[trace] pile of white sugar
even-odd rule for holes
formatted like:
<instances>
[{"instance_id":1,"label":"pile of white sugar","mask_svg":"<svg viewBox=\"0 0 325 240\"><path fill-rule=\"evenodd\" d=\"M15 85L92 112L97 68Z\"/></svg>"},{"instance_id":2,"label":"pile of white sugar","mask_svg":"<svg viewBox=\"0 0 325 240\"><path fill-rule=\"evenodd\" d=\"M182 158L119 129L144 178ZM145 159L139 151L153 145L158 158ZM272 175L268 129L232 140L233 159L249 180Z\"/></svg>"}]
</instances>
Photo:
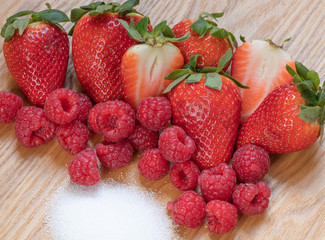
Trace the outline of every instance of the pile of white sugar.
<instances>
[{"instance_id":1,"label":"pile of white sugar","mask_svg":"<svg viewBox=\"0 0 325 240\"><path fill-rule=\"evenodd\" d=\"M50 203L49 208L49 212L46 221L47 227L55 240L102 240L106 239L113 240L168 240L175 239L172 222L167 215L166 208L162 207L154 198L153 194L146 192L135 187L131 187L117 183L100 183L99 185L90 187L83 187L70 184L65 188L60 189Z\"/></svg>"}]
</instances>

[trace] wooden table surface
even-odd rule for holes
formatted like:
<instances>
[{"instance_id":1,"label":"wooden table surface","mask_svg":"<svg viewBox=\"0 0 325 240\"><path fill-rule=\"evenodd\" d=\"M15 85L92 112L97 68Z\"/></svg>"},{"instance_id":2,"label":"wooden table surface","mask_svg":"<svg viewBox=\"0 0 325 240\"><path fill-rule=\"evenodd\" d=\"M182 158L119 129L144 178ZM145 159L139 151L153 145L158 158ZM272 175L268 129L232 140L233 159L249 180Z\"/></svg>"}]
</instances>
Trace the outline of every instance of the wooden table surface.
<instances>
[{"instance_id":1,"label":"wooden table surface","mask_svg":"<svg viewBox=\"0 0 325 240\"><path fill-rule=\"evenodd\" d=\"M153 0L143 0L137 8L142 13L150 16L154 24L166 19L171 26L184 19L196 19L202 11L225 12L225 16L219 21L219 25L233 32L239 40L239 35L244 35L247 40L258 39L271 39L276 43L281 43L287 36L292 38L284 47L294 59L302 62L308 67L317 71L324 82L325 74L325 1L293 0L258 0L171 0L167 1ZM261 215L253 217L240 215L238 225L230 233L220 236L208 232L205 224L200 228L193 230L179 227L179 236L183 239L325 239L325 145L318 142L305 150L295 153L272 156L272 162L269 174L264 179L272 190L269 208ZM49 235L42 227L46 212L45 201L58 186L69 184L69 176L66 167L73 157L62 149L55 140L34 149L24 149L14 136L14 124L0 125L0 239L13 240L20 239L50 239ZM164 206L169 200L173 200L181 193L169 181L168 176L157 182L149 182L139 175L137 169L138 156L135 156L131 164L123 169L113 171L101 169L103 179L113 178L118 181L157 191L157 198ZM37 0L1 0L0 17L0 25L4 24L6 18L19 11L27 9L40 10L45 8L45 1ZM13 92L21 96L22 94L8 70L0 47L0 90ZM60 9L69 15L72 8L88 4L90 0L50 0L51 7ZM67 87L79 88L70 58L67 76ZM92 146L102 140L100 136L93 135L88 145ZM63 24L66 29L70 29L71 23ZM25 97L25 104L29 104Z\"/></svg>"}]
</instances>

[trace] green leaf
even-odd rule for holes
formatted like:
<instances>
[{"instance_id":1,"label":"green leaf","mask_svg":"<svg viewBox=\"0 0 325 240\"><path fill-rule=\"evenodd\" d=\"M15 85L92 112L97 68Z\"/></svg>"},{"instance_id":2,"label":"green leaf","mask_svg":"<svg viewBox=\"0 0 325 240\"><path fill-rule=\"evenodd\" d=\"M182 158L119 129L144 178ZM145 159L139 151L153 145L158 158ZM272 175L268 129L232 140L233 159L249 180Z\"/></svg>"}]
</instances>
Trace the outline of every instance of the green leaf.
<instances>
[{"instance_id":1,"label":"green leaf","mask_svg":"<svg viewBox=\"0 0 325 240\"><path fill-rule=\"evenodd\" d=\"M185 83L196 83L200 82L201 78L202 80L203 74L197 73L193 73L195 74L191 74L185 81Z\"/></svg>"},{"instance_id":2,"label":"green leaf","mask_svg":"<svg viewBox=\"0 0 325 240\"><path fill-rule=\"evenodd\" d=\"M179 42L187 40L190 36L190 32L187 32L186 34L181 37L177 38L173 38L165 37L166 40L170 42Z\"/></svg>"},{"instance_id":3,"label":"green leaf","mask_svg":"<svg viewBox=\"0 0 325 240\"><path fill-rule=\"evenodd\" d=\"M203 73L212 73L219 72L223 69L215 67L214 67L201 67L203 68L199 68L198 71L198 72Z\"/></svg>"},{"instance_id":4,"label":"green leaf","mask_svg":"<svg viewBox=\"0 0 325 240\"><path fill-rule=\"evenodd\" d=\"M167 24L166 27L164 31L162 32L165 37L171 38L175 38L175 35L172 30Z\"/></svg>"},{"instance_id":5,"label":"green leaf","mask_svg":"<svg viewBox=\"0 0 325 240\"><path fill-rule=\"evenodd\" d=\"M48 3L44 4L49 8L47 9L51 9L51 7L50 3Z\"/></svg>"},{"instance_id":6,"label":"green leaf","mask_svg":"<svg viewBox=\"0 0 325 240\"><path fill-rule=\"evenodd\" d=\"M187 78L189 74L185 74L187 75L184 75L180 77L175 80L170 84L168 86L164 91L163 94L164 92L164 94L169 92L170 91L175 87L186 78Z\"/></svg>"},{"instance_id":7,"label":"green leaf","mask_svg":"<svg viewBox=\"0 0 325 240\"><path fill-rule=\"evenodd\" d=\"M207 73L205 77L205 85L210 88L217 90L220 90L222 87L222 79L220 75L221 74L215 73Z\"/></svg>"},{"instance_id":8,"label":"green leaf","mask_svg":"<svg viewBox=\"0 0 325 240\"><path fill-rule=\"evenodd\" d=\"M307 74L309 71L303 64L299 62L295 62L296 70L297 73L305 79L307 79Z\"/></svg>"},{"instance_id":9,"label":"green leaf","mask_svg":"<svg viewBox=\"0 0 325 240\"><path fill-rule=\"evenodd\" d=\"M14 34L16 30L13 26L11 23L10 26L9 24L5 31L4 38L5 36L5 42L9 41Z\"/></svg>"},{"instance_id":10,"label":"green leaf","mask_svg":"<svg viewBox=\"0 0 325 240\"><path fill-rule=\"evenodd\" d=\"M189 63L192 69L196 69L198 56L203 56L200 54L195 54L191 56L189 60Z\"/></svg>"},{"instance_id":11,"label":"green leaf","mask_svg":"<svg viewBox=\"0 0 325 240\"><path fill-rule=\"evenodd\" d=\"M134 24L133 19L130 24L130 25L125 21L121 19L117 19L127 31L130 37L131 37L137 41L142 42L146 41L145 40L137 30Z\"/></svg>"},{"instance_id":12,"label":"green leaf","mask_svg":"<svg viewBox=\"0 0 325 240\"><path fill-rule=\"evenodd\" d=\"M113 9L113 5L109 4L105 4L107 5L100 5L96 8L96 12L101 13L107 12L112 10Z\"/></svg>"},{"instance_id":13,"label":"green leaf","mask_svg":"<svg viewBox=\"0 0 325 240\"><path fill-rule=\"evenodd\" d=\"M295 70L287 64L286 65L286 69L289 74L293 77L297 74Z\"/></svg>"},{"instance_id":14,"label":"green leaf","mask_svg":"<svg viewBox=\"0 0 325 240\"><path fill-rule=\"evenodd\" d=\"M249 87L244 85L237 80L231 76L227 74L223 73L221 75L228 78L234 82L238 87L245 89L249 89Z\"/></svg>"},{"instance_id":15,"label":"green leaf","mask_svg":"<svg viewBox=\"0 0 325 240\"><path fill-rule=\"evenodd\" d=\"M218 27L213 27L210 32L210 35L220 38L225 38L229 36L229 32L224 29L216 28Z\"/></svg>"},{"instance_id":16,"label":"green leaf","mask_svg":"<svg viewBox=\"0 0 325 240\"><path fill-rule=\"evenodd\" d=\"M226 52L220 59L217 67L222 69L231 61L233 54L232 55L232 50L230 47Z\"/></svg>"},{"instance_id":17,"label":"green leaf","mask_svg":"<svg viewBox=\"0 0 325 240\"><path fill-rule=\"evenodd\" d=\"M164 21L160 23L154 27L152 34L152 36L156 37L157 36L164 31L165 31L167 25L167 21Z\"/></svg>"},{"instance_id":18,"label":"green leaf","mask_svg":"<svg viewBox=\"0 0 325 240\"><path fill-rule=\"evenodd\" d=\"M307 79L312 81L314 88L315 91L316 89L316 92L319 86L320 82L320 80L318 74L318 73L313 70L312 70L308 72L307 75Z\"/></svg>"},{"instance_id":19,"label":"green leaf","mask_svg":"<svg viewBox=\"0 0 325 240\"><path fill-rule=\"evenodd\" d=\"M145 37L144 36L147 34L149 21L150 21L148 17L146 17L142 18L136 25L136 27L137 31L141 34L141 36Z\"/></svg>"},{"instance_id":20,"label":"green leaf","mask_svg":"<svg viewBox=\"0 0 325 240\"><path fill-rule=\"evenodd\" d=\"M303 106L302 105L301 110L298 116L299 116L299 118L308 123L313 123L317 121L318 121L319 117L320 117L321 107L317 106L310 107L308 106Z\"/></svg>"},{"instance_id":21,"label":"green leaf","mask_svg":"<svg viewBox=\"0 0 325 240\"><path fill-rule=\"evenodd\" d=\"M200 16L197 21L194 22L190 27L191 29L199 34L200 38L204 36L208 30L208 24L206 20L202 17Z\"/></svg>"},{"instance_id":22,"label":"green leaf","mask_svg":"<svg viewBox=\"0 0 325 240\"><path fill-rule=\"evenodd\" d=\"M68 33L69 36L72 36L76 25L73 25L73 26Z\"/></svg>"},{"instance_id":23,"label":"green leaf","mask_svg":"<svg viewBox=\"0 0 325 240\"><path fill-rule=\"evenodd\" d=\"M46 21L51 23L55 23L66 22L70 21L69 17L63 12L59 10L53 9L49 9L36 13L33 14L32 17L35 21L42 21L40 20Z\"/></svg>"},{"instance_id":24,"label":"green leaf","mask_svg":"<svg viewBox=\"0 0 325 240\"><path fill-rule=\"evenodd\" d=\"M129 0L125 2L124 2L119 9L118 14L123 17L124 16L129 13L133 11L133 7L139 4L139 0Z\"/></svg>"},{"instance_id":25,"label":"green leaf","mask_svg":"<svg viewBox=\"0 0 325 240\"><path fill-rule=\"evenodd\" d=\"M216 13L211 13L211 14L207 12L204 12L200 15L204 18L210 17L212 18L216 21L218 21L217 17L218 18L221 18L224 14L224 12Z\"/></svg>"},{"instance_id":26,"label":"green leaf","mask_svg":"<svg viewBox=\"0 0 325 240\"><path fill-rule=\"evenodd\" d=\"M308 104L316 105L317 103L317 96L315 92L311 90L309 85L307 84L309 83L301 82L297 84L296 85L296 86L302 97L306 100Z\"/></svg>"},{"instance_id":27,"label":"green leaf","mask_svg":"<svg viewBox=\"0 0 325 240\"><path fill-rule=\"evenodd\" d=\"M9 24L7 23L5 23L1 30L1 36L4 37L5 37L5 33L6 29L7 28Z\"/></svg>"},{"instance_id":28,"label":"green leaf","mask_svg":"<svg viewBox=\"0 0 325 240\"><path fill-rule=\"evenodd\" d=\"M187 75L187 76L193 72L189 69L178 69L172 72L163 79L171 80L175 80L185 75Z\"/></svg>"},{"instance_id":29,"label":"green leaf","mask_svg":"<svg viewBox=\"0 0 325 240\"><path fill-rule=\"evenodd\" d=\"M27 11L22 11L15 14L8 18L7 18L6 22L8 23L12 23L16 18L24 16L35 13L34 11L26 10Z\"/></svg>"},{"instance_id":30,"label":"green leaf","mask_svg":"<svg viewBox=\"0 0 325 240\"><path fill-rule=\"evenodd\" d=\"M296 85L304 81L304 79L298 74L296 74L293 78L293 83Z\"/></svg>"},{"instance_id":31,"label":"green leaf","mask_svg":"<svg viewBox=\"0 0 325 240\"><path fill-rule=\"evenodd\" d=\"M21 36L28 25L29 23L29 19L17 19L12 23L14 24L12 24L15 29L18 29L19 35Z\"/></svg>"},{"instance_id":32,"label":"green leaf","mask_svg":"<svg viewBox=\"0 0 325 240\"><path fill-rule=\"evenodd\" d=\"M76 22L80 20L80 18L84 16L88 11L89 10L85 10L80 8L74 8L76 9L72 9L70 14L71 22Z\"/></svg>"},{"instance_id":33,"label":"green leaf","mask_svg":"<svg viewBox=\"0 0 325 240\"><path fill-rule=\"evenodd\" d=\"M92 10L96 10L98 6L106 4L103 2L94 2L96 3L91 3L91 4L84 6L79 7L84 10L88 10L88 11Z\"/></svg>"},{"instance_id":34,"label":"green leaf","mask_svg":"<svg viewBox=\"0 0 325 240\"><path fill-rule=\"evenodd\" d=\"M240 39L243 43L246 42L245 37L241 35L240 34Z\"/></svg>"}]
</instances>

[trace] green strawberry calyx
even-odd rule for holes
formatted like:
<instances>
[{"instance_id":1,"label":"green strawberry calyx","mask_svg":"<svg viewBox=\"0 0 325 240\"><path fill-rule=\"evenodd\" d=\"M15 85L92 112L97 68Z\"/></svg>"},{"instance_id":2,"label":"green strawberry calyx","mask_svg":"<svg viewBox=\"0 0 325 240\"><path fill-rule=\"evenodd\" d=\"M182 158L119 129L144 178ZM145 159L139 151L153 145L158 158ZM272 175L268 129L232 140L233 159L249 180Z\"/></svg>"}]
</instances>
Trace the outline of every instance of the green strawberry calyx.
<instances>
[{"instance_id":1,"label":"green strawberry calyx","mask_svg":"<svg viewBox=\"0 0 325 240\"><path fill-rule=\"evenodd\" d=\"M72 35L76 24L84 15L88 13L90 17L91 16L95 16L106 12L116 13L121 17L134 13L139 14L133 7L134 7L139 4L139 0L128 0L122 4L114 2L113 2L106 4L103 2L95 2L85 6L81 6L80 8L75 8L71 10L71 14L70 16L71 20L74 24L74 25L71 29L68 34Z\"/></svg>"},{"instance_id":2,"label":"green strawberry calyx","mask_svg":"<svg viewBox=\"0 0 325 240\"><path fill-rule=\"evenodd\" d=\"M199 34L200 38L201 38L206 35L205 34L209 33L209 34L218 38L228 38L229 41L233 48L237 48L237 43L236 39L232 33L222 28L219 28L217 24L218 20L218 18L221 18L224 14L223 12L217 13L213 13L203 12L199 17L190 27L192 30ZM209 18L213 20L208 20Z\"/></svg>"},{"instance_id":3,"label":"green strawberry calyx","mask_svg":"<svg viewBox=\"0 0 325 240\"><path fill-rule=\"evenodd\" d=\"M301 110L299 114L299 118L306 122L311 123L318 122L321 127L321 140L324 134L325 112L325 81L320 87L320 79L318 73L313 70L310 70L301 63L299 62L295 62L296 71L288 65L285 66L288 72L293 78L293 83L297 88L302 97L306 101L306 105L301 105Z\"/></svg>"},{"instance_id":4,"label":"green strawberry calyx","mask_svg":"<svg viewBox=\"0 0 325 240\"><path fill-rule=\"evenodd\" d=\"M185 65L183 69L178 69L174 71L165 77L166 80L173 80L173 82L165 89L164 93L168 93L170 91L175 87L181 82L185 79L185 83L196 83L200 82L203 77L205 78L205 85L210 88L217 90L221 90L222 86L222 80L221 76L225 76L234 82L237 86L241 88L248 89L248 88L232 77L226 74L223 70L226 65L231 61L233 55L230 47L226 52L220 59L217 67L207 67L197 68L197 59L200 54L196 54L190 57L189 64Z\"/></svg>"},{"instance_id":5,"label":"green strawberry calyx","mask_svg":"<svg viewBox=\"0 0 325 240\"><path fill-rule=\"evenodd\" d=\"M171 28L167 25L167 21L163 21L154 27L153 31L148 31L148 25L150 24L150 20L148 17L144 17L135 25L132 19L129 25L125 20L119 19L118 20L124 27L127 31L129 36L141 43L144 43L148 45L156 47L162 47L165 43L170 42L178 42L183 41L189 38L190 31L183 36L179 38L175 38L175 36Z\"/></svg>"},{"instance_id":6,"label":"green strawberry calyx","mask_svg":"<svg viewBox=\"0 0 325 240\"><path fill-rule=\"evenodd\" d=\"M51 9L50 3L45 3L48 9L38 12L36 12L29 10L22 11L15 14L8 18L5 23L1 30L1 36L5 38L5 42L9 41L13 36L17 29L20 36L21 36L28 25L34 23L42 21L48 23L58 26L61 30L65 31L59 23L66 22L70 21L69 17L63 12L59 10ZM28 15L31 15L30 18L20 18Z\"/></svg>"}]
</instances>

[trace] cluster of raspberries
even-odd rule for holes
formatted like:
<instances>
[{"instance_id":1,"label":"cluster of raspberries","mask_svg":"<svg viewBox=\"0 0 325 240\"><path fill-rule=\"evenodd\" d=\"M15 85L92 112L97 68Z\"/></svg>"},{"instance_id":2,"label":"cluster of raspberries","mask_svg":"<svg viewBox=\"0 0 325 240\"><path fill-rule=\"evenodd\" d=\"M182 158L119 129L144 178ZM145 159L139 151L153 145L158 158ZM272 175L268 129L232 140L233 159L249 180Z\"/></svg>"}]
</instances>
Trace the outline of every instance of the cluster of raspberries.
<instances>
[{"instance_id":1,"label":"cluster of raspberries","mask_svg":"<svg viewBox=\"0 0 325 240\"><path fill-rule=\"evenodd\" d=\"M208 223L208 229L212 232L220 234L228 232L236 226L238 212L249 215L261 214L268 206L270 194L270 188L261 180L269 170L270 162L269 156L264 149L250 144L242 147L234 153L231 166L225 163L221 163L215 167L201 172L197 165L190 160L196 149L196 145L193 139L181 128L177 126L169 126L172 115L171 105L168 99L164 97L149 97L142 100L135 111L129 104L119 100L102 102L94 106L87 95L62 88L54 91L46 98L44 109L32 106L23 107L23 100L15 94L7 92L0 92L0 124L12 123L16 118L15 127L15 132L19 142L25 147L29 148L39 146L56 137L62 148L75 156L68 167L71 181L81 185L94 185L100 181L100 175L98 167L98 159L104 167L114 169L124 167L131 161L134 150L143 152L138 163L138 168L141 175L147 179L155 181L160 179L169 173L170 181L175 187L184 192L173 202L168 202L167 209L172 211L172 217L175 223L191 228L195 228L201 225L206 216ZM102 135L105 140L96 145L94 149L87 147L90 130Z\"/></svg>"}]
</instances>

